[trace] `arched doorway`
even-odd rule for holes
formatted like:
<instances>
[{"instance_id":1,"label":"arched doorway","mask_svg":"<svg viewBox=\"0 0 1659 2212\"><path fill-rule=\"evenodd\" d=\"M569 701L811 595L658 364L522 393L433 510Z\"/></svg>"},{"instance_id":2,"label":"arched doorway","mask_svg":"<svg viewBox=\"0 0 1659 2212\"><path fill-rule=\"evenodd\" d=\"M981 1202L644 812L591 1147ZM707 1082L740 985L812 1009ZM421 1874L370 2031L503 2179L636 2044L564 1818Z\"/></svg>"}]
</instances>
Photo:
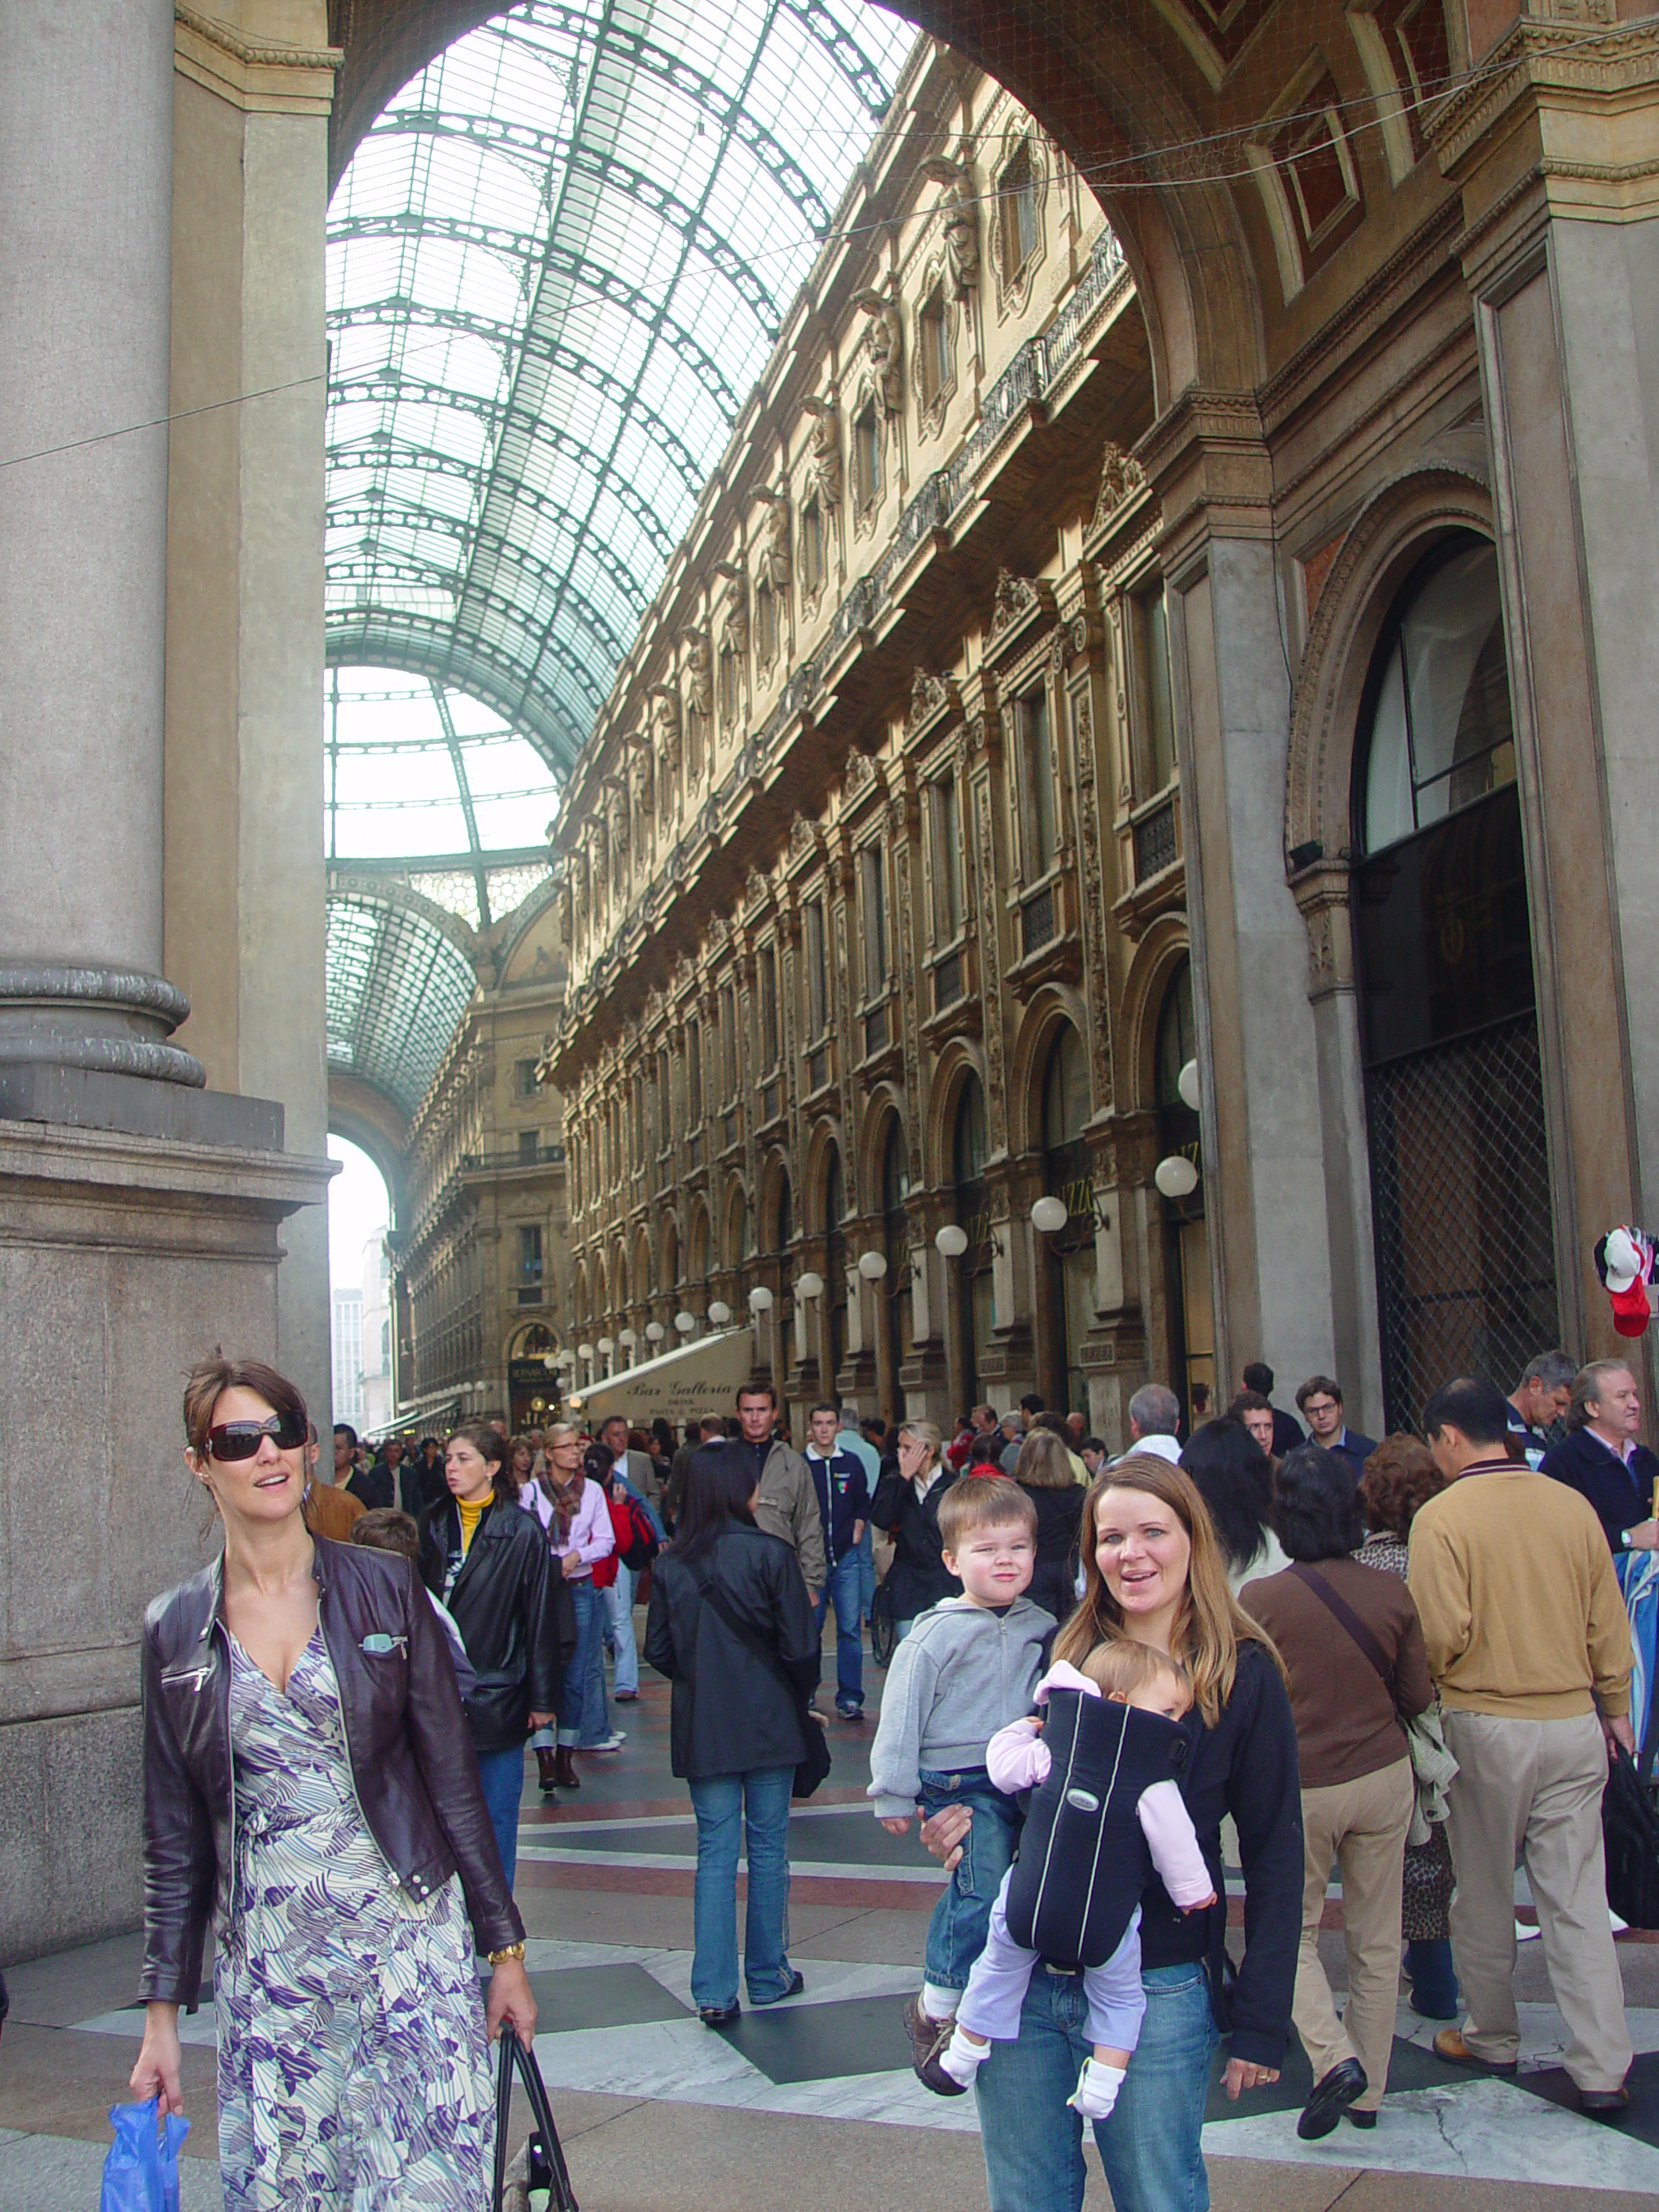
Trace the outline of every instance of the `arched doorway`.
<instances>
[{"instance_id":1,"label":"arched doorway","mask_svg":"<svg viewBox=\"0 0 1659 2212\"><path fill-rule=\"evenodd\" d=\"M990 1345L994 1322L994 1279L995 1234L989 1214L989 1192L984 1173L988 1145L983 1090L976 1073L968 1074L957 1108L953 1135L952 1164L957 1222L968 1236L967 1249L957 1262L959 1327L962 1365L959 1409L978 1402L981 1376Z\"/></svg>"},{"instance_id":2,"label":"arched doorway","mask_svg":"<svg viewBox=\"0 0 1659 2212\"><path fill-rule=\"evenodd\" d=\"M1521 816L1496 550L1486 540L1464 531L1443 539L1405 582L1374 658L1360 717L1354 777L1354 923L1386 1420L1390 1428L1414 1427L1428 1394L1448 1376L1479 1372L1507 1384L1531 1353L1558 1340L1559 1323L1549 1176Z\"/></svg>"},{"instance_id":3,"label":"arched doorway","mask_svg":"<svg viewBox=\"0 0 1659 2212\"><path fill-rule=\"evenodd\" d=\"M1180 1071L1197 1056L1191 963L1185 956L1168 982L1159 1022L1155 1049L1155 1092L1161 1159L1179 1154L1199 1171L1192 1192L1183 1198L1158 1197L1164 1234L1166 1299L1170 1349L1170 1378L1190 1419L1193 1384L1204 1384L1214 1400L1216 1383L1214 1315L1199 1116L1181 1095Z\"/></svg>"},{"instance_id":4,"label":"arched doorway","mask_svg":"<svg viewBox=\"0 0 1659 2212\"><path fill-rule=\"evenodd\" d=\"M899 1116L895 1112L889 1116L881 1161L880 1187L884 1249L888 1274L875 1287L886 1342L891 1402L880 1408L890 1421L902 1414L902 1390L899 1379L902 1366L912 1356L913 1337L907 1198L910 1189L907 1152Z\"/></svg>"},{"instance_id":5,"label":"arched doorway","mask_svg":"<svg viewBox=\"0 0 1659 2212\"><path fill-rule=\"evenodd\" d=\"M1044 1192L1065 1202L1069 1215L1063 1229L1043 1238L1044 1368L1039 1382L1047 1406L1088 1414L1086 1379L1081 1363L1082 1346L1095 1321L1096 1288L1093 1168L1084 1133L1091 1111L1088 1071L1081 1039L1072 1023L1063 1022L1050 1048L1043 1080L1040 1124Z\"/></svg>"},{"instance_id":6,"label":"arched doorway","mask_svg":"<svg viewBox=\"0 0 1659 2212\"><path fill-rule=\"evenodd\" d=\"M844 1183L839 1147L830 1146L825 1170L824 1224L826 1244L823 1296L827 1325L825 1347L830 1370L821 1378L825 1396L835 1396L846 1350L848 1253L843 1227L845 1211Z\"/></svg>"}]
</instances>

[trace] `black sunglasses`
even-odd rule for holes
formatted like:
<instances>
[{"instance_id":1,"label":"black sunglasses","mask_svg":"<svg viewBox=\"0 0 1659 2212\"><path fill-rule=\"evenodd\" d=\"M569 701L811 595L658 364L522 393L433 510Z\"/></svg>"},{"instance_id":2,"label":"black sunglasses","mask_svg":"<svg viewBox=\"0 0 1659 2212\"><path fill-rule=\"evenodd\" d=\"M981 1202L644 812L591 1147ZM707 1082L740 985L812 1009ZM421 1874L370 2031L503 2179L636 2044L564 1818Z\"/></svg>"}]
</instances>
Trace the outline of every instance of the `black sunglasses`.
<instances>
[{"instance_id":1,"label":"black sunglasses","mask_svg":"<svg viewBox=\"0 0 1659 2212\"><path fill-rule=\"evenodd\" d=\"M209 1455L222 1463L232 1463L255 1458L263 1438L270 1437L279 1450L292 1450L306 1445L308 1436L308 1423L287 1414L274 1415L265 1422L234 1421L212 1427L207 1434L207 1449Z\"/></svg>"}]
</instances>

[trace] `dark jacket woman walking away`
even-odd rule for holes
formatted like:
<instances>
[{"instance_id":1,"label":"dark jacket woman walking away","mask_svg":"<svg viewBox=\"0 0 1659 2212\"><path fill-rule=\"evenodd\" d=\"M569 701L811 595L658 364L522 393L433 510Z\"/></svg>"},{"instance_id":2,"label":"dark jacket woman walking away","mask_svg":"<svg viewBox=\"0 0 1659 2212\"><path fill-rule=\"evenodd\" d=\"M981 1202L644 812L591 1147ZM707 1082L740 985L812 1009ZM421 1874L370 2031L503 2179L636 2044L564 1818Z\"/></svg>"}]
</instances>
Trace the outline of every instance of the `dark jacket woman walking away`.
<instances>
[{"instance_id":1,"label":"dark jacket woman walking away","mask_svg":"<svg viewBox=\"0 0 1659 2212\"><path fill-rule=\"evenodd\" d=\"M1077 1607L1077 1599L1078 1542L1084 1491L1075 1478L1069 1451L1062 1440L1051 1430L1034 1430L1022 1440L1013 1478L1030 1499L1037 1515L1035 1566L1027 1597L1062 1624Z\"/></svg>"},{"instance_id":2,"label":"dark jacket woman walking away","mask_svg":"<svg viewBox=\"0 0 1659 2212\"><path fill-rule=\"evenodd\" d=\"M214 1922L219 2159L226 2206L303 2202L318 2212L353 2212L395 2174L404 2202L480 2206L488 2201L495 2121L486 2039L506 2024L529 2044L537 2012L523 1967L524 1931L499 1862L443 1629L407 1560L313 1536L302 1520L308 1416L295 1385L262 1363L213 1358L193 1371L183 1400L188 1468L211 1496L224 1534L223 1557L151 1605L143 1630L145 1948L140 1993L148 2013L131 2091L181 2113L177 2007L196 2008L209 1916ZM474 1944L495 1969L481 2002Z\"/></svg>"},{"instance_id":3,"label":"dark jacket woman walking away","mask_svg":"<svg viewBox=\"0 0 1659 2212\"><path fill-rule=\"evenodd\" d=\"M1349 1462L1312 1444L1287 1453L1276 1476L1275 1527L1291 1567L1247 1585L1240 1602L1271 1636L1286 1665L1298 1742L1306 1863L1301 1942L1292 2016L1313 2069L1314 2089L1297 2126L1302 2139L1317 2139L1335 2129L1344 2108L1358 2126L1373 2126L1386 2085L1398 1999L1404 1849L1416 1796L1409 1751L1400 1717L1423 1713L1433 1700L1421 1622L1409 1592L1399 1580L1352 1559L1365 1535L1357 1478ZM1339 2024L1318 1951L1319 1934L1333 1859L1340 1868L1349 2002Z\"/></svg>"},{"instance_id":4,"label":"dark jacket woman walking away","mask_svg":"<svg viewBox=\"0 0 1659 2212\"><path fill-rule=\"evenodd\" d=\"M786 1833L794 1770L805 1755L804 1704L820 1681L820 1653L806 1588L791 1545L754 1526L754 1454L734 1442L702 1446L690 1461L675 1543L655 1561L645 1642L646 1662L671 1681L671 1738L672 1772L689 1783L699 1835L694 1897L695 1947L690 1993L706 2024L724 2025L739 2015L735 1887L741 1828L748 1869L743 1966L751 2004L760 2006L797 1994L803 1985L785 1954L788 1872Z\"/></svg>"},{"instance_id":5,"label":"dark jacket woman walking away","mask_svg":"<svg viewBox=\"0 0 1659 2212\"><path fill-rule=\"evenodd\" d=\"M451 1433L445 1447L446 1497L423 1516L422 1571L428 1587L451 1611L478 1678L464 1707L502 1863L510 1885L516 1870L517 1822L524 1782L524 1751L531 1730L549 1725L558 1706L563 1668L575 1639L569 1610L550 1573L548 1548L534 1519L519 1510L499 1433L482 1423L465 1425Z\"/></svg>"}]
</instances>

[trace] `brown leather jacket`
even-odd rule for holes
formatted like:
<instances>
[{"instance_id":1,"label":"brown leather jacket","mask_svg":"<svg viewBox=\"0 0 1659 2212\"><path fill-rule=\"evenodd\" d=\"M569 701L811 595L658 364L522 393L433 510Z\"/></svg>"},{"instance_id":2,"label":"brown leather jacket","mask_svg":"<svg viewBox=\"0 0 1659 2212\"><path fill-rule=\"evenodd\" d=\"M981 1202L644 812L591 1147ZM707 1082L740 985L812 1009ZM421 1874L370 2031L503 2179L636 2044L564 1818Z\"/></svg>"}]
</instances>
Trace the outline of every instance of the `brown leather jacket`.
<instances>
[{"instance_id":1,"label":"brown leather jacket","mask_svg":"<svg viewBox=\"0 0 1659 2212\"><path fill-rule=\"evenodd\" d=\"M487 1953L522 1940L524 1930L500 1866L443 1629L410 1563L393 1554L315 1540L321 1629L336 1675L354 1788L364 1821L386 1863L389 1880L416 1897L428 1897L459 1871L478 1948ZM234 1797L229 1713L229 1646L222 1617L221 1564L218 1561L151 1604L143 1632L145 1949L139 1997L196 2007L207 1919L223 1928L236 1916Z\"/></svg>"}]
</instances>

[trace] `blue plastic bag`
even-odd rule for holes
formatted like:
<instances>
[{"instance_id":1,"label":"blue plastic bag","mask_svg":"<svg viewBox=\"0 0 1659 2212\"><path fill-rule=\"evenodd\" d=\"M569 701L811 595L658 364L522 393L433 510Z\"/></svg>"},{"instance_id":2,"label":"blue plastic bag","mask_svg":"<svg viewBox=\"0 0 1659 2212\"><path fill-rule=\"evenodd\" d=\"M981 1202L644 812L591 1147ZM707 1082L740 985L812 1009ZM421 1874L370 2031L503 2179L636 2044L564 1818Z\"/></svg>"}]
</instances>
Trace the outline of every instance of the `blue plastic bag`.
<instances>
[{"instance_id":1,"label":"blue plastic bag","mask_svg":"<svg viewBox=\"0 0 1659 2212\"><path fill-rule=\"evenodd\" d=\"M181 2116L169 2115L158 2129L158 2100L153 2097L144 2102L113 2107L109 2114L116 2133L103 2169L99 2212L180 2212L179 2152L191 2123Z\"/></svg>"}]
</instances>

